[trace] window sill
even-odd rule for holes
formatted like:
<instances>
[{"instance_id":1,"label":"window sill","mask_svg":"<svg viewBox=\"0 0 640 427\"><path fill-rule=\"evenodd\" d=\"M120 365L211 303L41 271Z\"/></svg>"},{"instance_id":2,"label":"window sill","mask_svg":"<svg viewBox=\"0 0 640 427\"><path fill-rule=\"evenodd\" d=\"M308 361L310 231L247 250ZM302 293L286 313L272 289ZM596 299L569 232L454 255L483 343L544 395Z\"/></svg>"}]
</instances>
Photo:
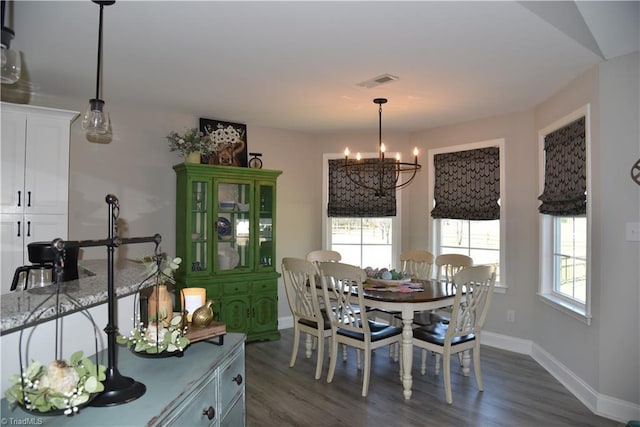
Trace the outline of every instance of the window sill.
<instances>
[{"instance_id":1,"label":"window sill","mask_svg":"<svg viewBox=\"0 0 640 427\"><path fill-rule=\"evenodd\" d=\"M591 316L586 314L584 308L580 306L571 303L552 294L547 294L539 293L540 300L545 303L558 310L590 326Z\"/></svg>"}]
</instances>

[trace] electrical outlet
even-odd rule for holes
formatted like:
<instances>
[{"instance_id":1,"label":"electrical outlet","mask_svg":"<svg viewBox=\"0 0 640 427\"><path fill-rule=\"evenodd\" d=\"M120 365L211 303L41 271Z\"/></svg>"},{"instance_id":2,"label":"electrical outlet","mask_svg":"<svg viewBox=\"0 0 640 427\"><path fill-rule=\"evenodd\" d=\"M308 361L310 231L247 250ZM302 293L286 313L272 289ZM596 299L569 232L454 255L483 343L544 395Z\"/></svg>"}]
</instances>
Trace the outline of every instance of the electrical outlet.
<instances>
[{"instance_id":1,"label":"electrical outlet","mask_svg":"<svg viewBox=\"0 0 640 427\"><path fill-rule=\"evenodd\" d=\"M515 322L515 310L511 309L507 310L507 322Z\"/></svg>"},{"instance_id":2,"label":"electrical outlet","mask_svg":"<svg viewBox=\"0 0 640 427\"><path fill-rule=\"evenodd\" d=\"M626 240L629 241L640 241L640 223L637 223L629 222L627 223L626 224Z\"/></svg>"}]
</instances>

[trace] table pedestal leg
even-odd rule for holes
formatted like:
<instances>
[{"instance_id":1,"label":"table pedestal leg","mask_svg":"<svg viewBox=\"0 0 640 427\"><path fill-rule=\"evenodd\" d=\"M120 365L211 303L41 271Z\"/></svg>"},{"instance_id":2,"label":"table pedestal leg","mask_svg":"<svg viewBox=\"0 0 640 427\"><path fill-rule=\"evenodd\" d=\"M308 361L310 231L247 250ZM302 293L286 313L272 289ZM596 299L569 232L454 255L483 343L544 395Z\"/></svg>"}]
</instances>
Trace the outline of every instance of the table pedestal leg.
<instances>
[{"instance_id":1,"label":"table pedestal leg","mask_svg":"<svg viewBox=\"0 0 640 427\"><path fill-rule=\"evenodd\" d=\"M412 370L413 350L413 343L412 345L413 334L412 327L414 311L407 311L403 310L402 315L403 330L402 333L402 352L403 372L402 377L404 400L410 400L412 393L412 378L411 374Z\"/></svg>"}]
</instances>

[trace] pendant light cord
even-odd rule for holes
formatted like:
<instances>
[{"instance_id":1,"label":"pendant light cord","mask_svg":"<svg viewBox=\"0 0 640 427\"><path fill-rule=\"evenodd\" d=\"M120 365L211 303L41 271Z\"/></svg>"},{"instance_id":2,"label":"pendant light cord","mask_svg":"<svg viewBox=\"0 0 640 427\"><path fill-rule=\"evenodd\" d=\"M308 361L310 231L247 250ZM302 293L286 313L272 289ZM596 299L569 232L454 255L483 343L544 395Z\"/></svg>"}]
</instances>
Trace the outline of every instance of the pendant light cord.
<instances>
[{"instance_id":1,"label":"pendant light cord","mask_svg":"<svg viewBox=\"0 0 640 427\"><path fill-rule=\"evenodd\" d=\"M97 67L96 91L96 95L95 99L100 99L100 94L99 96L100 88L101 64L102 50L102 36L103 14L103 8L104 8L103 4L100 4L99 26L98 39Z\"/></svg>"}]
</instances>

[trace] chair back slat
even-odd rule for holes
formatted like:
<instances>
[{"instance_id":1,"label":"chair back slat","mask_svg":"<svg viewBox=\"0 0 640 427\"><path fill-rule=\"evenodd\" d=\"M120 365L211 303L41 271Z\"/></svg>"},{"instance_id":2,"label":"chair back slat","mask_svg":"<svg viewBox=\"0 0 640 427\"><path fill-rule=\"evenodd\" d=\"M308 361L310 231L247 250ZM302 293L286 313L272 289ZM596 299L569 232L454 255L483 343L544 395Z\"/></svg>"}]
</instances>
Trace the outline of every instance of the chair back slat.
<instances>
[{"instance_id":1,"label":"chair back slat","mask_svg":"<svg viewBox=\"0 0 640 427\"><path fill-rule=\"evenodd\" d=\"M318 263L319 262L325 262L330 261L337 262L341 261L342 258L340 253L336 251L330 250L316 250L309 252L306 256L306 260L312 262Z\"/></svg>"},{"instance_id":2,"label":"chair back slat","mask_svg":"<svg viewBox=\"0 0 640 427\"><path fill-rule=\"evenodd\" d=\"M282 261L282 273L287 299L295 321L302 319L309 320L315 322L322 322L318 291L316 287L316 279L317 269L314 264L304 259L285 257Z\"/></svg>"},{"instance_id":3,"label":"chair back slat","mask_svg":"<svg viewBox=\"0 0 640 427\"><path fill-rule=\"evenodd\" d=\"M432 274L434 259L434 255L428 251L416 249L412 249L401 253L400 258L403 273L410 275L411 278L416 279L428 280L432 278Z\"/></svg>"},{"instance_id":4,"label":"chair back slat","mask_svg":"<svg viewBox=\"0 0 640 427\"><path fill-rule=\"evenodd\" d=\"M356 333L364 333L365 339L369 339L370 333L365 311L359 308L365 306L364 296L361 290L366 277L365 271L356 266L335 262L320 262L318 265L321 278L322 289L325 301L332 300L332 309L329 314L333 328L347 330Z\"/></svg>"},{"instance_id":5,"label":"chair back slat","mask_svg":"<svg viewBox=\"0 0 640 427\"><path fill-rule=\"evenodd\" d=\"M464 268L454 276L454 282L457 288L450 323L446 334L445 343L451 344L452 340L458 337L462 337L474 334L479 340L479 333L483 327L493 294L493 290L495 283L495 266L491 265L484 265Z\"/></svg>"},{"instance_id":6,"label":"chair back slat","mask_svg":"<svg viewBox=\"0 0 640 427\"><path fill-rule=\"evenodd\" d=\"M461 270L473 266L473 260L471 257L461 254L442 254L436 257L435 263L437 270L437 279L446 283L453 283L453 277Z\"/></svg>"}]
</instances>

